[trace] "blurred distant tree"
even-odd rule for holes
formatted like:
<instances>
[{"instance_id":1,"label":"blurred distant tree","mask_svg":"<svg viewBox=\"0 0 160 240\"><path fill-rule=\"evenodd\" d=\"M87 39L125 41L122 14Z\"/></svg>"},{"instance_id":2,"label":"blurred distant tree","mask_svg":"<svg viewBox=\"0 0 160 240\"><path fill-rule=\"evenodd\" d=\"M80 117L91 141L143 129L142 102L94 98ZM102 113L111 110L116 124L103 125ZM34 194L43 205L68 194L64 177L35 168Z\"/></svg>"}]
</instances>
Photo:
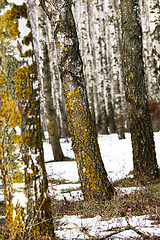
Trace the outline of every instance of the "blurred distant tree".
<instances>
[{"instance_id":1,"label":"blurred distant tree","mask_svg":"<svg viewBox=\"0 0 160 240\"><path fill-rule=\"evenodd\" d=\"M91 37L90 28L90 18L89 14L90 14L88 3L88 1L84 0L79 0L74 3L73 11L76 23L77 32L79 37L79 41L80 51L82 57L83 63L83 68L84 76L86 83L88 96L88 100L92 118L92 120L96 126L96 118L99 111L98 96L97 92L96 79L95 72L94 59L92 51Z\"/></svg>"},{"instance_id":2,"label":"blurred distant tree","mask_svg":"<svg viewBox=\"0 0 160 240\"><path fill-rule=\"evenodd\" d=\"M157 100L155 101L160 102L160 53L160 5L158 0L147 0L149 1L140 0L141 12L142 29L143 33L143 51L144 55L145 73L145 77L147 82L149 98L152 99Z\"/></svg>"},{"instance_id":3,"label":"blurred distant tree","mask_svg":"<svg viewBox=\"0 0 160 240\"><path fill-rule=\"evenodd\" d=\"M67 159L64 155L60 144L60 136L59 136L57 120L56 115L56 111L53 104L52 89L52 80L50 66L50 62L47 43L48 45L48 33L47 26L46 21L47 23L47 17L41 6L39 6L36 3L35 8L37 27L37 32L39 56L38 63L39 61L39 75L41 82L41 93L44 99L44 112L46 120L47 129L49 134L49 141L51 145L54 158L54 161L63 161Z\"/></svg>"},{"instance_id":4,"label":"blurred distant tree","mask_svg":"<svg viewBox=\"0 0 160 240\"><path fill-rule=\"evenodd\" d=\"M32 36L30 29L30 23L27 16L27 8L25 4L21 5L16 5L7 1L1 1L0 4L0 90L0 165L5 201L5 217L6 222L5 227L6 228L5 235L6 239L36 239L37 236L45 235L54 238L54 230L52 221L50 200L48 190L48 186L47 175L45 167L41 133L39 95L39 82L37 76L37 71L33 47Z\"/></svg>"},{"instance_id":5,"label":"blurred distant tree","mask_svg":"<svg viewBox=\"0 0 160 240\"><path fill-rule=\"evenodd\" d=\"M133 152L134 176L139 180L145 181L157 179L159 176L159 172L156 158L154 141L153 138L153 134L149 112L147 93L144 78L144 72L142 52L142 31L141 26L140 15L139 0L121 0L121 18L122 40L122 57L124 76L124 85L128 111L132 144Z\"/></svg>"},{"instance_id":6,"label":"blurred distant tree","mask_svg":"<svg viewBox=\"0 0 160 240\"><path fill-rule=\"evenodd\" d=\"M68 116L69 129L70 131L72 142L72 147L76 158L79 176L80 178L82 191L85 199L109 199L112 197L114 189L108 179L107 174L102 161L99 146L98 144L96 131L91 119L91 115L89 109L88 101L83 73L83 68L82 61L80 56L79 47L75 24L71 9L71 0L40 0L41 4L50 19L54 32L55 40L57 48L58 64L63 86L65 100Z\"/></svg>"},{"instance_id":7,"label":"blurred distant tree","mask_svg":"<svg viewBox=\"0 0 160 240\"><path fill-rule=\"evenodd\" d=\"M120 19L119 14L120 16L119 6L119 2L115 0L109 0L108 3L108 11L106 12L107 26L107 30L108 34L107 41L108 49L107 49L110 66L110 74L112 78L112 83L114 92L113 96L114 100L114 110L116 123L117 131L119 139L123 139L125 138L124 129L124 122L122 104L122 99L123 101L122 94L122 75L123 77L122 70L122 66L121 68L122 63L121 59L120 40Z\"/></svg>"},{"instance_id":8,"label":"blurred distant tree","mask_svg":"<svg viewBox=\"0 0 160 240\"><path fill-rule=\"evenodd\" d=\"M70 136L68 128L67 117L67 112L65 106L63 93L62 84L58 67L58 63L56 46L54 38L54 30L52 27L51 23L47 17L46 19L48 40L47 43L49 60L50 64L52 89L53 103L56 112L57 126L58 124L59 135L62 137L68 137Z\"/></svg>"},{"instance_id":9,"label":"blurred distant tree","mask_svg":"<svg viewBox=\"0 0 160 240\"><path fill-rule=\"evenodd\" d=\"M155 120L160 118L160 108L158 103L154 100L149 100L148 102L149 106L149 110L151 118L151 120Z\"/></svg>"},{"instance_id":10,"label":"blurred distant tree","mask_svg":"<svg viewBox=\"0 0 160 240\"><path fill-rule=\"evenodd\" d=\"M114 116L114 109L112 101L113 101L111 93L111 81L108 69L107 59L106 38L105 40L106 30L105 26L106 24L105 17L104 0L79 0L73 3L74 7L73 7L76 24L79 40L80 48L80 52L82 57L84 74L87 89L89 105L93 121L96 122L97 132L101 134L107 134L110 132L116 132L116 126Z\"/></svg>"},{"instance_id":11,"label":"blurred distant tree","mask_svg":"<svg viewBox=\"0 0 160 240\"><path fill-rule=\"evenodd\" d=\"M89 19L89 29L91 46L92 46L93 64L95 80L95 90L96 88L95 95L98 100L96 104L98 104L96 111L97 121L96 119L98 132L101 134L109 133L110 128L110 132L114 132L116 128L114 124L115 124L113 110L112 100L109 83L108 74L107 52L106 45L106 24L105 17L104 0L86 0L87 4L88 8L87 8ZM106 92L106 84L108 88ZM108 110L108 115L107 113Z\"/></svg>"},{"instance_id":12,"label":"blurred distant tree","mask_svg":"<svg viewBox=\"0 0 160 240\"><path fill-rule=\"evenodd\" d=\"M159 131L160 129L160 108L158 102L154 100L150 100L148 101L149 107L149 111L152 122L153 130L155 131Z\"/></svg>"}]
</instances>

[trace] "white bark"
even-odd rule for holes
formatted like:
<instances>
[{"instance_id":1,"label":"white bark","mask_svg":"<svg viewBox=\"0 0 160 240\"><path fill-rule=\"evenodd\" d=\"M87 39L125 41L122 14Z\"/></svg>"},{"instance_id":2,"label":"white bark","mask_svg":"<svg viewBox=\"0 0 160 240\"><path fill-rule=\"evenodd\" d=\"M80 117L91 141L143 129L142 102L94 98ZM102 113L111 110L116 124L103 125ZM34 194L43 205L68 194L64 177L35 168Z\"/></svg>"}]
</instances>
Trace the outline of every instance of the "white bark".
<instances>
[{"instance_id":1,"label":"white bark","mask_svg":"<svg viewBox=\"0 0 160 240\"><path fill-rule=\"evenodd\" d=\"M54 38L54 32L51 24L47 16L46 24L47 22L48 36L48 49L50 64L51 74L52 82L51 80L52 86L52 91L53 101L54 107L56 110L57 123L59 127L59 134L63 137L64 137L66 133L65 132L67 131L64 120L64 116L66 113L66 112L63 96L62 85L60 77L60 72L59 74L57 55L56 46Z\"/></svg>"},{"instance_id":2,"label":"white bark","mask_svg":"<svg viewBox=\"0 0 160 240\"><path fill-rule=\"evenodd\" d=\"M94 61L92 51L91 41L90 28L89 4L88 1L83 0L79 0L74 4L73 9L75 19L77 28L79 41L80 45L80 50L83 62L83 69L87 88L88 98L93 121L95 122L95 113L97 117L97 111L94 109L97 109L98 104L97 103L97 93L95 93L96 89L95 88L95 83L96 79L95 74Z\"/></svg>"},{"instance_id":3,"label":"white bark","mask_svg":"<svg viewBox=\"0 0 160 240\"><path fill-rule=\"evenodd\" d=\"M144 57L145 69L146 79L148 86L148 88L149 98L157 101L160 102L159 92L160 76L160 45L160 39L159 35L160 23L159 25L160 19L160 14L159 1L151 0L148 1L140 0L141 12L142 17L141 18L142 22L143 40L143 47Z\"/></svg>"},{"instance_id":4,"label":"white bark","mask_svg":"<svg viewBox=\"0 0 160 240\"><path fill-rule=\"evenodd\" d=\"M108 19L107 23L108 31L108 51L110 62L110 67L112 74L113 87L114 97L115 117L116 121L117 131L120 139L125 137L124 136L124 124L123 120L122 99L122 71L121 62L120 41L120 21L121 20L116 17L120 15L119 8L119 4L113 0L109 0L108 7Z\"/></svg>"}]
</instances>

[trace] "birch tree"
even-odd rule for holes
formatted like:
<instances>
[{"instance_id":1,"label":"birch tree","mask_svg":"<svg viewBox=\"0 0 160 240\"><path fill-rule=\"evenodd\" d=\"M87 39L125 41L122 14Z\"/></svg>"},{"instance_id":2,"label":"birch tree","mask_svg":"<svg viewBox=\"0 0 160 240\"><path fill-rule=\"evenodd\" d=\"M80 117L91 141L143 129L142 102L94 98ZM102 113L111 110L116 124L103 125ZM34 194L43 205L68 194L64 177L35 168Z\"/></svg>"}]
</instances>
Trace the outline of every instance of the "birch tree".
<instances>
[{"instance_id":1,"label":"birch tree","mask_svg":"<svg viewBox=\"0 0 160 240\"><path fill-rule=\"evenodd\" d=\"M110 76L112 79L113 91L113 95L115 111L115 116L117 131L120 140L125 138L124 131L123 108L122 110L122 76L121 71L122 71L121 67L120 46L120 40L119 36L120 32L120 23L118 17L118 6L117 0L115 4L113 0L109 0L108 3L106 16L107 22L107 30L108 34L107 38L108 50L107 48L108 54L108 60L110 67Z\"/></svg>"},{"instance_id":2,"label":"birch tree","mask_svg":"<svg viewBox=\"0 0 160 240\"><path fill-rule=\"evenodd\" d=\"M152 0L146 1L140 0L141 12L142 27L143 35L143 51L144 55L145 71L145 75L148 86L148 88L149 98L157 101L160 102L159 93L160 74L159 73L160 65L159 61L160 57L160 40L159 36L160 26L160 14L159 1Z\"/></svg>"},{"instance_id":3,"label":"birch tree","mask_svg":"<svg viewBox=\"0 0 160 240\"><path fill-rule=\"evenodd\" d=\"M60 75L58 67L58 63L56 45L55 43L53 30L51 24L47 16L46 20L48 36L48 42L47 46L48 48L49 60L51 72L51 82L52 88L53 104L56 111L56 116L59 133L60 136L63 137L68 137L69 135L68 125L67 120L67 114L64 101L62 86Z\"/></svg>"},{"instance_id":4,"label":"birch tree","mask_svg":"<svg viewBox=\"0 0 160 240\"><path fill-rule=\"evenodd\" d=\"M107 97L107 100L106 99L105 97L106 93L106 82L108 79L108 69L106 55L106 51L105 30L105 21L104 16L105 18L104 9L104 5L103 1L99 0L88 0L88 11L90 22L89 21L89 26L91 37L92 52L94 59L93 66L95 70L95 78L96 80L95 85L97 89L96 93L94 93L98 95L99 110L97 118L98 122L98 129L99 133L104 133L102 134L108 133L108 118L106 110L108 110L108 114L110 117L110 113L106 103L106 101L110 101L111 99Z\"/></svg>"},{"instance_id":5,"label":"birch tree","mask_svg":"<svg viewBox=\"0 0 160 240\"><path fill-rule=\"evenodd\" d=\"M54 240L54 231L51 213L51 205L48 190L47 174L45 168L41 132L39 101L39 82L37 78L37 71L35 58L32 41L32 35L30 29L30 23L27 16L27 9L25 3L22 5L17 5L10 1L1 1L0 6L0 163L5 202L6 229L5 234L6 239L34 239L39 236L50 236Z\"/></svg>"},{"instance_id":6,"label":"birch tree","mask_svg":"<svg viewBox=\"0 0 160 240\"><path fill-rule=\"evenodd\" d=\"M38 40L39 58L39 76L41 80L41 90L44 100L44 111L47 124L47 128L49 135L49 141L51 145L53 154L54 156L54 161L62 161L66 159L63 153L60 143L60 136L59 136L57 120L56 115L56 111L53 104L52 91L52 84L51 82L52 80L50 68L50 62L48 50L48 43L47 39L48 37L47 24L46 26L47 17L41 7L36 4L35 7L36 7L35 12L37 16L37 36Z\"/></svg>"},{"instance_id":7,"label":"birch tree","mask_svg":"<svg viewBox=\"0 0 160 240\"><path fill-rule=\"evenodd\" d=\"M91 113L92 119L95 125L97 124L97 117L100 113L98 94L96 84L96 78L95 71L94 58L92 50L90 26L90 10L88 1L82 0L80 0L75 2L73 9L75 19L76 23L78 36L79 40L80 51L82 58L83 64L83 68L84 76L86 84L88 96L88 100Z\"/></svg>"},{"instance_id":8,"label":"birch tree","mask_svg":"<svg viewBox=\"0 0 160 240\"><path fill-rule=\"evenodd\" d=\"M159 177L159 172L156 158L154 141L153 138L153 134L149 112L147 95L145 83L144 78L144 71L142 51L142 32L140 19L140 15L139 0L121 0L121 17L122 39L122 56L124 75L124 85L128 111L130 125L130 129L132 144L133 153L134 175L137 179L144 182L150 179L154 180Z\"/></svg>"},{"instance_id":9,"label":"birch tree","mask_svg":"<svg viewBox=\"0 0 160 240\"><path fill-rule=\"evenodd\" d=\"M113 193L113 188L108 179L107 174L102 161L98 144L97 137L94 126L91 120L86 90L86 86L84 80L82 60L81 60L78 41L75 24L71 9L71 1L67 0L41 0L40 2L47 14L52 24L54 31L55 40L57 48L58 64L63 86L64 95L68 116L69 129L70 131L72 142L72 146L76 159L81 186L84 197L86 200L91 198L100 199L110 199Z\"/></svg>"}]
</instances>

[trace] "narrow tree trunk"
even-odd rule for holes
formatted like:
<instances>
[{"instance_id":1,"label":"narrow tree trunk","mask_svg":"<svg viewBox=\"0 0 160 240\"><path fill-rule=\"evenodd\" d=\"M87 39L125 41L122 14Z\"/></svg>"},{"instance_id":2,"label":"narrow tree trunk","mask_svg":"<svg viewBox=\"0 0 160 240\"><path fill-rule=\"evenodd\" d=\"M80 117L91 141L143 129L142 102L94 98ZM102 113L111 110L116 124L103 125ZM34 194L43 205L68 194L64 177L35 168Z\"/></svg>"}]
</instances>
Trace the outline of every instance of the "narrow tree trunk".
<instances>
[{"instance_id":1,"label":"narrow tree trunk","mask_svg":"<svg viewBox=\"0 0 160 240\"><path fill-rule=\"evenodd\" d=\"M37 21L38 27L37 25L38 30L37 37L38 37L39 55L39 74L41 81L41 88L42 94L44 98L44 111L46 119L47 124L47 128L49 135L49 139L54 157L54 161L64 161L65 159L60 143L60 139L58 131L58 127L56 119L56 113L55 109L53 105L52 91L51 76L50 66L50 62L48 54L47 39L47 28L46 23L47 17L41 7L37 5L36 7Z\"/></svg>"},{"instance_id":2,"label":"narrow tree trunk","mask_svg":"<svg viewBox=\"0 0 160 240\"><path fill-rule=\"evenodd\" d=\"M149 4L149 28L150 46L150 58L151 78L151 87L152 85L151 93L153 93L151 98L156 100L156 101L160 103L160 93L159 95L160 89L160 8L159 1L151 0L150 0L148 4Z\"/></svg>"},{"instance_id":3,"label":"narrow tree trunk","mask_svg":"<svg viewBox=\"0 0 160 240\"><path fill-rule=\"evenodd\" d=\"M104 20L103 1L99 0L88 0L88 11L90 15L90 22L89 26L90 30L92 47L92 51L94 58L94 64L96 80L95 84L97 88L97 92L96 93L98 96L99 107L97 128L99 133L104 134L108 133L108 126L105 97L105 82L107 79L107 72L106 55L105 29L104 24L105 24Z\"/></svg>"},{"instance_id":4,"label":"narrow tree trunk","mask_svg":"<svg viewBox=\"0 0 160 240\"><path fill-rule=\"evenodd\" d=\"M121 83L121 67L120 48L120 41L119 36L120 32L119 29L120 23L117 18L117 15L119 19L119 13L117 7L116 9L117 4L117 0L116 2L116 6L114 6L114 4L113 0L109 0L110 7L108 12L110 21L108 21L109 41L110 41L111 49L110 51L112 52L111 54L112 60L111 58L112 68L113 75L112 73L113 81L114 98L115 102L114 104L115 108L115 115L117 131L119 139L123 139L125 138L124 129L124 124L122 106L122 95L121 88L122 90Z\"/></svg>"},{"instance_id":5,"label":"narrow tree trunk","mask_svg":"<svg viewBox=\"0 0 160 240\"><path fill-rule=\"evenodd\" d=\"M54 231L51 213L51 205L48 190L47 174L44 163L44 157L42 144L39 102L39 82L37 78L37 72L34 52L32 46L32 35L30 31L30 26L27 15L27 9L25 4L19 6L14 4L11 5L6 1L1 4L0 27L1 27L0 44L0 57L1 61L0 72L0 121L1 125L0 148L0 162L5 201L6 231L6 239L36 239L37 236L51 236L54 240ZM28 32L27 36L24 36L24 32Z\"/></svg>"},{"instance_id":6,"label":"narrow tree trunk","mask_svg":"<svg viewBox=\"0 0 160 240\"><path fill-rule=\"evenodd\" d=\"M85 199L89 199L93 198L98 199L110 199L113 193L113 189L108 179L101 157L96 134L91 118L86 91L83 73L83 67L81 57L80 57L78 40L76 32L75 24L71 9L70 1L64 0L60 1L52 0L41 0L40 2L47 13L52 23L54 30L58 56L59 68L63 85L65 101L68 114L68 120L72 141L72 147L76 158L82 190Z\"/></svg>"},{"instance_id":7,"label":"narrow tree trunk","mask_svg":"<svg viewBox=\"0 0 160 240\"><path fill-rule=\"evenodd\" d=\"M155 179L159 177L159 173L158 168L155 151L155 147L153 138L153 134L149 112L146 88L144 78L144 71L142 55L142 32L140 22L140 16L138 0L133 1L131 0L121 0L121 5L122 43L122 55L124 75L124 85L129 117L130 125L131 138L132 142L133 153L134 175L138 180L144 181L151 179Z\"/></svg>"},{"instance_id":8,"label":"narrow tree trunk","mask_svg":"<svg viewBox=\"0 0 160 240\"><path fill-rule=\"evenodd\" d=\"M47 21L48 39L48 50L50 66L50 69L52 69L51 74L52 93L53 99L53 103L54 107L56 110L56 117L59 131L59 135L62 137L68 137L69 135L68 125L67 120L67 112L65 106L62 88L62 85L59 71L58 67L58 63L56 46L54 38L54 32L52 28L51 23L47 17Z\"/></svg>"},{"instance_id":9,"label":"narrow tree trunk","mask_svg":"<svg viewBox=\"0 0 160 240\"><path fill-rule=\"evenodd\" d=\"M150 59L150 40L151 40L149 36L149 3L144 0L140 0L141 16L142 28L143 36L142 40L143 44L143 58L144 62L145 76L145 80L147 84L148 88L148 92L149 98L152 98L154 94L152 93L154 92L150 91L152 89L150 85L151 84L152 84L151 76Z\"/></svg>"},{"instance_id":10,"label":"narrow tree trunk","mask_svg":"<svg viewBox=\"0 0 160 240\"><path fill-rule=\"evenodd\" d=\"M96 78L95 74L95 70L93 62L94 62L92 52L91 41L89 21L88 0L80 0L75 3L75 5L73 9L75 14L75 18L76 24L78 30L78 34L80 46L80 52L82 57L83 63L83 68L85 80L87 88L88 98L92 119L95 125L96 125L96 119L97 113L95 112L97 108L96 105L97 99L95 91ZM79 16L78 14L79 11Z\"/></svg>"},{"instance_id":11,"label":"narrow tree trunk","mask_svg":"<svg viewBox=\"0 0 160 240\"><path fill-rule=\"evenodd\" d=\"M106 29L106 34L107 50L107 54L108 72L108 78L106 84L106 89L107 103L108 109L109 121L110 133L116 133L117 131L115 118L115 114L113 102L113 98L112 94L113 90L112 88L113 86L112 81L113 83L113 77L112 60L111 46L110 35L110 31L109 27L110 23L109 12L110 11L108 7L106 5L106 20L107 24Z\"/></svg>"},{"instance_id":12,"label":"narrow tree trunk","mask_svg":"<svg viewBox=\"0 0 160 240\"><path fill-rule=\"evenodd\" d=\"M160 23L160 9L158 1L152 0L147 1L141 0L140 0L141 12L142 27L143 35L143 50L144 56L145 70L145 74L148 86L148 88L149 98L152 99L157 100L155 101L160 102L159 92L160 88L160 70L160 60L159 62L160 56L160 40L159 36L160 26L159 21Z\"/></svg>"}]
</instances>

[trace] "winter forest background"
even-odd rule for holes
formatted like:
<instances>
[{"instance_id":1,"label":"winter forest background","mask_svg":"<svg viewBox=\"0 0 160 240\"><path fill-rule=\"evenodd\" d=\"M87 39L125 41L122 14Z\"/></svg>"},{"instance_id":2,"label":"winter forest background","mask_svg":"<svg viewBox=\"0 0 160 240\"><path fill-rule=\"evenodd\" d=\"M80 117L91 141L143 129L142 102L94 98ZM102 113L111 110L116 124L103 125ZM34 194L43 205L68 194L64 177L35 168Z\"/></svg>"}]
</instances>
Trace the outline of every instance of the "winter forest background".
<instances>
[{"instance_id":1,"label":"winter forest background","mask_svg":"<svg viewBox=\"0 0 160 240\"><path fill-rule=\"evenodd\" d=\"M160 239L160 209L159 156L158 151L160 124L160 5L158 0L49 0L0 0L0 155L1 175L4 199L1 203L0 213L6 217L1 219L1 239L58 239L114 239L121 239L118 234L122 232L133 231L135 235L123 235L124 239ZM73 167L77 173L78 189L81 193L81 198L72 197L69 201L64 195L63 199L57 200L54 185L58 186L62 183L72 183ZM112 157L109 163L112 171L116 173L116 165L121 166L121 159L125 160L123 167L131 171L118 178L110 178L106 166L110 153ZM76 226L77 232L66 234L61 217L66 214L79 216L66 219ZM51 169L58 172L62 169L67 172L69 166L68 181L62 176L58 179L51 175ZM97 227L95 232L90 221L85 227L82 218L79 222L80 215L92 217L91 221ZM112 220L114 224L120 221L121 225L107 225L106 231L101 220L106 221ZM136 222L144 215L146 231ZM134 187L135 192L123 194L123 187ZM132 156L124 157L128 151L132 152ZM128 160L131 167L126 168ZM100 235L97 225L102 230ZM120 145L123 149L118 153ZM117 161L113 160L116 153ZM48 159L46 154L53 157ZM106 147L107 154L103 152ZM153 224L154 230L150 231Z\"/></svg>"}]
</instances>

